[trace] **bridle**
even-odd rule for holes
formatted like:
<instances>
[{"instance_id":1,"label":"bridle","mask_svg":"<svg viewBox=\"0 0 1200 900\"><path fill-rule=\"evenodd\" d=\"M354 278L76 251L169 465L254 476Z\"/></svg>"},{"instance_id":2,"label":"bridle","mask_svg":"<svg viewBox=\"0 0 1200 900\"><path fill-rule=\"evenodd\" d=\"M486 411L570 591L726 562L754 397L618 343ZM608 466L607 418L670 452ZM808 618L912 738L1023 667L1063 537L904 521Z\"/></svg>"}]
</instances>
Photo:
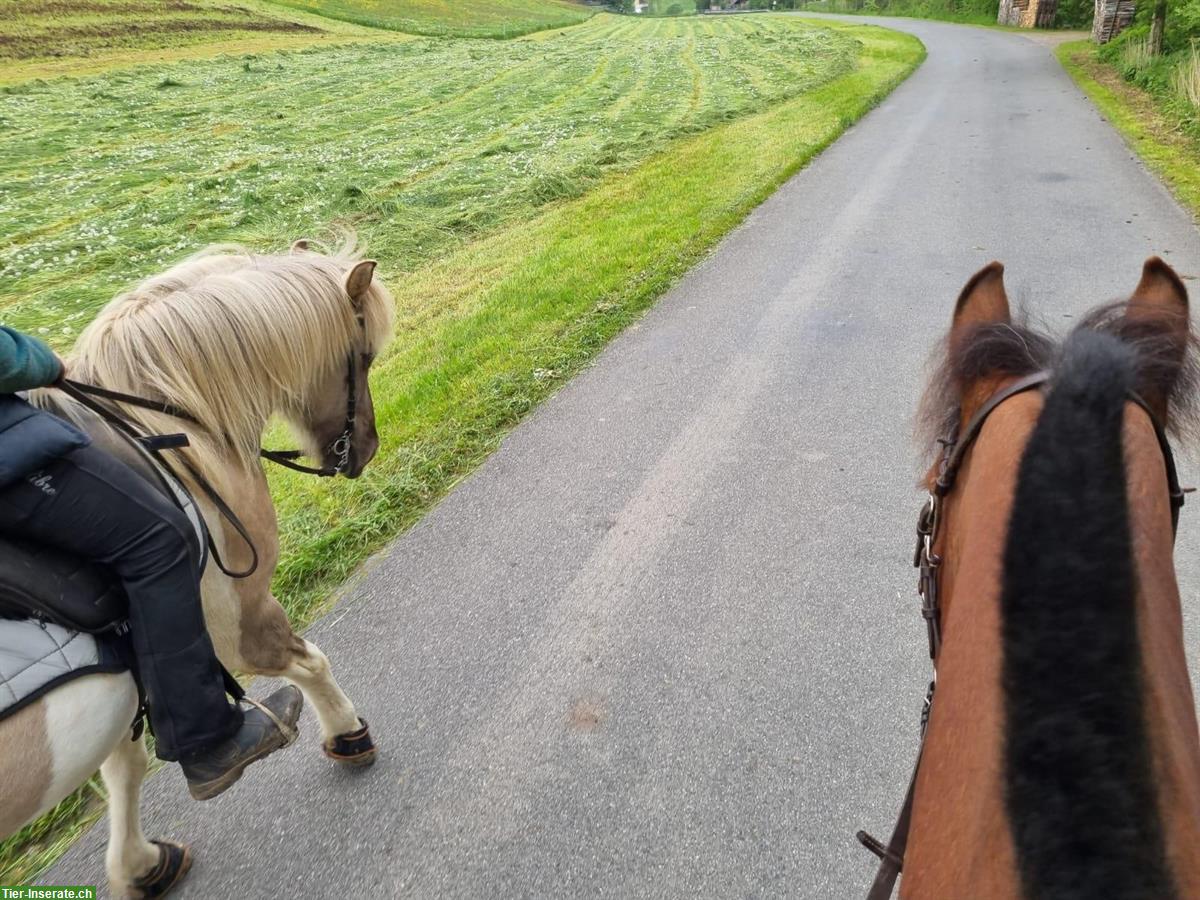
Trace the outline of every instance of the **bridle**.
<instances>
[{"instance_id":1,"label":"bridle","mask_svg":"<svg viewBox=\"0 0 1200 900\"><path fill-rule=\"evenodd\" d=\"M358 311L355 318L359 326L360 344L348 351L346 359L346 411L342 432L324 448L326 453L335 457L336 463L318 467L306 466L293 461L305 455L303 450L279 450L259 449L260 457L275 464L300 472L329 478L343 473L348 468L357 420L359 360L367 361L365 316ZM174 403L154 400L64 378L56 386L83 403L78 395L83 394L158 412L205 428L196 416Z\"/></svg>"},{"instance_id":2,"label":"bridle","mask_svg":"<svg viewBox=\"0 0 1200 900\"><path fill-rule=\"evenodd\" d=\"M294 462L304 453L298 450L279 451L260 449L260 458L292 470L322 477L332 477L343 473L348 468L357 420L359 361L363 361L365 369L367 357L362 347L352 349L347 353L346 398L346 411L343 430L324 450L336 459L335 465L312 467ZM365 319L360 311L357 316L363 346L365 346Z\"/></svg>"},{"instance_id":3,"label":"bridle","mask_svg":"<svg viewBox=\"0 0 1200 900\"><path fill-rule=\"evenodd\" d=\"M1020 378L991 396L963 429L948 439L940 440L943 450L937 476L927 499L919 512L914 566L919 570L918 587L921 614L926 623L930 657L933 662L934 676L928 687L921 714L920 727L921 743L903 805L890 839L886 845L863 830L857 833L858 840L880 858L880 865L866 900L889 900L903 865L911 820L916 781L935 690L937 662L940 653L942 629L939 589L939 573L944 559L934 551L943 521L943 507L947 496L954 488L959 471L990 415L1007 400L1032 390L1042 390L1052 379L1053 371L1044 370ZM1143 410L1150 419L1164 460L1171 512L1172 534L1176 532L1180 510L1184 504L1185 492L1180 486L1175 462L1163 424L1142 397L1130 390L1128 399Z\"/></svg>"},{"instance_id":4,"label":"bridle","mask_svg":"<svg viewBox=\"0 0 1200 900\"><path fill-rule=\"evenodd\" d=\"M99 416L123 434L136 441L183 486L183 482L162 454L166 450L176 450L188 446L187 435L143 435L125 418L95 398L117 402L161 413L206 428L196 416L174 403L141 397L65 378L53 385ZM259 450L262 459L298 472L324 477L331 477L344 473L349 466L357 420L359 367L361 362L364 371L369 367L365 318L361 310L356 310L360 341L346 353L346 411L342 432L324 448L326 453L335 458L335 462L317 467L307 466L294 461L305 454L300 450ZM258 568L259 556L248 530L233 510L212 485L184 456L181 461L193 481L213 504L220 516L232 526L251 551L251 562L245 570L232 570L226 566L212 537L208 536L209 551L218 568L227 576L236 579L249 578Z\"/></svg>"}]
</instances>

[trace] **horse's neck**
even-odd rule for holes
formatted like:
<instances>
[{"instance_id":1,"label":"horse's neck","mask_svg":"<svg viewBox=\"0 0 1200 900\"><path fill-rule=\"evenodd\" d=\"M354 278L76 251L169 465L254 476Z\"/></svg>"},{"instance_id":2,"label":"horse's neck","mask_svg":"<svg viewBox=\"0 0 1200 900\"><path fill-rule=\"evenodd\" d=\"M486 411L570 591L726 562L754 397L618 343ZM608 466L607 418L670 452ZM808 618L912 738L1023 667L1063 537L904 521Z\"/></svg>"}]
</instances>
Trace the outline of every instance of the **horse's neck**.
<instances>
[{"instance_id":1,"label":"horse's neck","mask_svg":"<svg viewBox=\"0 0 1200 900\"><path fill-rule=\"evenodd\" d=\"M1128 415L1125 437L1130 523L1138 582L1137 617L1141 652L1143 705L1169 862L1178 882L1180 897L1200 897L1200 735L1183 639L1182 611L1173 560L1173 549L1165 473L1157 441L1140 417ZM1184 528L1190 525L1186 512L1180 520Z\"/></svg>"},{"instance_id":2,"label":"horse's neck","mask_svg":"<svg viewBox=\"0 0 1200 900\"><path fill-rule=\"evenodd\" d=\"M987 434L969 455L945 510L948 533L941 550L945 559L940 584L943 601L943 643L938 662L937 686L916 789L911 835L902 878L902 897L977 897L1018 898L1014 852L1004 806L1003 773L1004 702L1001 687L1000 567L1017 466L1008 441L1021 442L1021 432L1031 427L1036 408L1023 419L1010 416L1011 408L1003 408L995 414L1004 436L1000 441Z\"/></svg>"},{"instance_id":3,"label":"horse's neck","mask_svg":"<svg viewBox=\"0 0 1200 900\"><path fill-rule=\"evenodd\" d=\"M938 667L938 682L917 791L902 895L913 897L971 896L1014 897L1020 896L1004 786L1005 699L1002 688L1003 647L1000 602L1003 556L1021 452L1013 452L1013 443L1022 445L1034 420L1032 414L1006 421L999 441L982 441L964 470L946 514L954 536L943 549L944 641ZM1136 600L1142 667L1143 705L1168 856L1181 897L1200 897L1200 739L1185 654L1179 596L1173 565L1168 495L1162 458L1152 431L1138 412L1130 412L1125 437L1127 493L1138 585Z\"/></svg>"}]
</instances>

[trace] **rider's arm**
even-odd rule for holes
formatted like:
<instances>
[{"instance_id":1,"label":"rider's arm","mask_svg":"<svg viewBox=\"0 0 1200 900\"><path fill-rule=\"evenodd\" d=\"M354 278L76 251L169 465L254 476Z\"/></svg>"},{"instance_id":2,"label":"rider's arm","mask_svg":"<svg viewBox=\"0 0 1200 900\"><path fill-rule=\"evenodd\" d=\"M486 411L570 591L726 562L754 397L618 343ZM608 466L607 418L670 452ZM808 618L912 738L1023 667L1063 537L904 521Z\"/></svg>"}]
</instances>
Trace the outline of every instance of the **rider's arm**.
<instances>
[{"instance_id":1,"label":"rider's arm","mask_svg":"<svg viewBox=\"0 0 1200 900\"><path fill-rule=\"evenodd\" d=\"M0 326L0 394L8 394L48 385L56 381L62 373L62 364L52 350L40 340Z\"/></svg>"}]
</instances>

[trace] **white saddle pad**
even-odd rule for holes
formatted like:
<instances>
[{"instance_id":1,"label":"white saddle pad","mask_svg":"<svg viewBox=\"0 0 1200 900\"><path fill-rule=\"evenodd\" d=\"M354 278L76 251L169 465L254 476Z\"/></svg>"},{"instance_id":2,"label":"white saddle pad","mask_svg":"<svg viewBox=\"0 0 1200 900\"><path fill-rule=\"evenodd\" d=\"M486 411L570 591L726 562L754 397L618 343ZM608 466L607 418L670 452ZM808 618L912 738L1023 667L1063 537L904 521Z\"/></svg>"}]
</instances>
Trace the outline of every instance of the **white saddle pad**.
<instances>
[{"instance_id":1,"label":"white saddle pad","mask_svg":"<svg viewBox=\"0 0 1200 900\"><path fill-rule=\"evenodd\" d=\"M103 660L97 641L92 635L72 631L54 624L30 620L0 620L0 719L6 718L65 681L97 672L121 671L120 665Z\"/></svg>"}]
</instances>

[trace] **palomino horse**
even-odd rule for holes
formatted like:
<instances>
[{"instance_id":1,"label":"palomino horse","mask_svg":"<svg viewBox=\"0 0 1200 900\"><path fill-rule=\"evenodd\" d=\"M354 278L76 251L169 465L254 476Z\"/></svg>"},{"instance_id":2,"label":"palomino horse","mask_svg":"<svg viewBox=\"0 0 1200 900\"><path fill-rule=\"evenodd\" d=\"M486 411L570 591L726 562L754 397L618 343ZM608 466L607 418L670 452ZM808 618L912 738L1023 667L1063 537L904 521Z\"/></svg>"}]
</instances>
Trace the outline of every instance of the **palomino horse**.
<instances>
[{"instance_id":1,"label":"palomino horse","mask_svg":"<svg viewBox=\"0 0 1200 900\"><path fill-rule=\"evenodd\" d=\"M1001 266L995 262L971 278L958 299L941 369L924 396L923 421L945 448L926 479L931 499L921 520L918 557L936 667L936 688L910 802L911 824L898 826L891 850L903 861L902 898L1102 898L1120 900L1200 897L1200 738L1183 642L1180 599L1172 559L1174 523L1182 499L1164 429L1184 430L1196 424L1196 359L1184 283L1161 259L1151 258L1131 299L1092 312L1062 345L1011 321ZM870 897L887 897L897 866L885 863Z\"/></svg>"},{"instance_id":2,"label":"palomino horse","mask_svg":"<svg viewBox=\"0 0 1200 900\"><path fill-rule=\"evenodd\" d=\"M392 332L393 298L373 277L374 261L356 259L349 246L333 255L319 254L298 241L290 255L262 256L216 247L180 264L111 302L81 336L67 367L72 379L178 406L195 421L187 421L128 404L109 404L149 434L186 432L191 447L178 453L223 496L247 530L248 542L232 528L204 492L191 485L224 565L235 572L257 566L249 578L231 579L210 561L201 580L205 618L220 660L231 670L286 678L301 688L318 716L325 751L344 765L368 765L376 754L365 726L332 676L328 661L317 647L295 634L269 587L279 554L276 518L259 457L261 436L272 414L285 417L325 473L358 477L379 446L367 376L372 361ZM92 674L64 684L0 724L0 838L51 807L100 768L109 792L110 839L106 865L114 895L157 896L186 871L187 856L147 842L141 830L138 805L147 759L144 742L129 739L138 694L129 674ZM104 424L78 405L49 390L35 399L96 433Z\"/></svg>"}]
</instances>

